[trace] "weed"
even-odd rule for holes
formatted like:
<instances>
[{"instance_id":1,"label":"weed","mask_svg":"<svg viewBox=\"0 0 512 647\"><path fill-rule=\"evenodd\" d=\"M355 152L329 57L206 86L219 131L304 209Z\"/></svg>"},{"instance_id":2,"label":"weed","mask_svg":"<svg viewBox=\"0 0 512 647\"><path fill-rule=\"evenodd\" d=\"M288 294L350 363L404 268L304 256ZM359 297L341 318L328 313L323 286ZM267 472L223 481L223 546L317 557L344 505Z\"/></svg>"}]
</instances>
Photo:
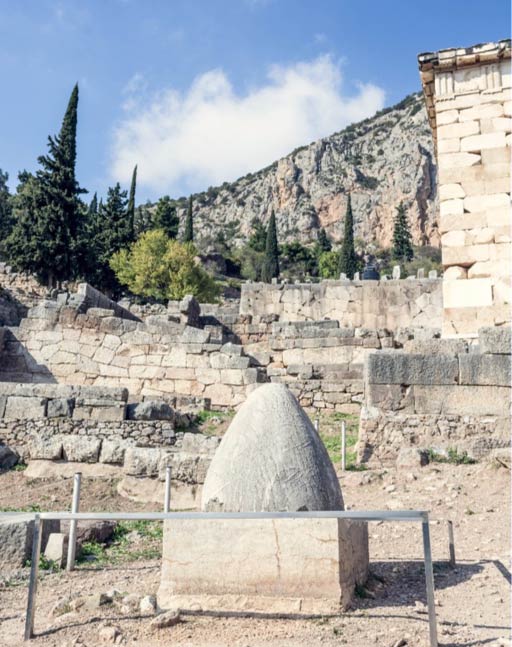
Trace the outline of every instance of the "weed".
<instances>
[{"instance_id":1,"label":"weed","mask_svg":"<svg viewBox=\"0 0 512 647\"><path fill-rule=\"evenodd\" d=\"M39 569L52 572L56 572L60 570L60 568L57 563L53 560L46 558L45 554L40 554L39 563ZM31 559L27 559L24 564L25 567L31 567Z\"/></svg>"},{"instance_id":2,"label":"weed","mask_svg":"<svg viewBox=\"0 0 512 647\"><path fill-rule=\"evenodd\" d=\"M368 593L366 588L362 585L358 584L356 584L355 591L355 595L359 598L364 599L368 597Z\"/></svg>"},{"instance_id":3,"label":"weed","mask_svg":"<svg viewBox=\"0 0 512 647\"><path fill-rule=\"evenodd\" d=\"M472 464L476 463L476 460L469 456L466 451L459 453L456 448L449 448L446 453L442 453L434 449L428 449L428 458L430 462L446 463L458 465L466 464Z\"/></svg>"},{"instance_id":4,"label":"weed","mask_svg":"<svg viewBox=\"0 0 512 647\"><path fill-rule=\"evenodd\" d=\"M11 471L14 471L19 472L24 471L27 469L27 465L23 463L19 463L17 464L11 468Z\"/></svg>"},{"instance_id":5,"label":"weed","mask_svg":"<svg viewBox=\"0 0 512 647\"><path fill-rule=\"evenodd\" d=\"M42 512L41 507L37 504L30 504L30 505L23 507L0 507L0 512Z\"/></svg>"},{"instance_id":6,"label":"weed","mask_svg":"<svg viewBox=\"0 0 512 647\"><path fill-rule=\"evenodd\" d=\"M468 508L465 510L465 514L469 516L474 515L475 513L472 509Z\"/></svg>"}]
</instances>

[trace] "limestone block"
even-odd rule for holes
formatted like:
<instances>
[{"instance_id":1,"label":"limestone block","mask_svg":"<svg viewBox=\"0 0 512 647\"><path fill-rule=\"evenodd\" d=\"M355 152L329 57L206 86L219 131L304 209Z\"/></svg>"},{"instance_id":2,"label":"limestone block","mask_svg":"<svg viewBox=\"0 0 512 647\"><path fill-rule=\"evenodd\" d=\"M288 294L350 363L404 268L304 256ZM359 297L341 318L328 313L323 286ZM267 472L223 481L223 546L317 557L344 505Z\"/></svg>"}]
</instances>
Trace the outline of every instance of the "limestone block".
<instances>
[{"instance_id":1,"label":"limestone block","mask_svg":"<svg viewBox=\"0 0 512 647\"><path fill-rule=\"evenodd\" d=\"M444 266L456 265L468 267L479 261L486 261L490 260L490 245L464 245L466 246L454 247L442 247L442 261Z\"/></svg>"},{"instance_id":2,"label":"limestone block","mask_svg":"<svg viewBox=\"0 0 512 647\"><path fill-rule=\"evenodd\" d=\"M107 348L102 347L98 348L93 357L93 360L99 363L104 364L110 364L110 363L114 357L114 352Z\"/></svg>"},{"instance_id":3,"label":"limestone block","mask_svg":"<svg viewBox=\"0 0 512 647\"><path fill-rule=\"evenodd\" d=\"M63 417L71 417L73 412L75 402L73 398L56 398L54 399L50 399L47 404L47 412L46 414L48 418Z\"/></svg>"},{"instance_id":4,"label":"limestone block","mask_svg":"<svg viewBox=\"0 0 512 647\"><path fill-rule=\"evenodd\" d=\"M445 200L440 203L440 216L453 215L460 215L464 213L464 203L462 198L456 198L458 199Z\"/></svg>"},{"instance_id":5,"label":"limestone block","mask_svg":"<svg viewBox=\"0 0 512 647\"><path fill-rule=\"evenodd\" d=\"M464 210L471 212L480 212L488 209L504 207L510 208L510 196L506 193L501 193L499 194L467 196L464 200Z\"/></svg>"},{"instance_id":6,"label":"limestone block","mask_svg":"<svg viewBox=\"0 0 512 647\"><path fill-rule=\"evenodd\" d=\"M438 126L437 131L437 135L439 140L458 138L464 138L473 135L477 135L480 131L479 123L476 119L472 121L466 121L458 123L450 123L452 124Z\"/></svg>"},{"instance_id":7,"label":"limestone block","mask_svg":"<svg viewBox=\"0 0 512 647\"><path fill-rule=\"evenodd\" d=\"M186 348L183 346L175 346L170 349L169 353L162 358L162 367L185 367L186 364L187 354Z\"/></svg>"},{"instance_id":8,"label":"limestone block","mask_svg":"<svg viewBox=\"0 0 512 647\"><path fill-rule=\"evenodd\" d=\"M483 307L492 306L492 283L490 279L484 278L476 278L463 281L457 280L453 281L449 280L443 280L443 304L445 309L456 308Z\"/></svg>"},{"instance_id":9,"label":"limestone block","mask_svg":"<svg viewBox=\"0 0 512 647\"><path fill-rule=\"evenodd\" d=\"M489 255L491 260L500 261L503 263L503 270L498 274L502 275L506 275L509 271L508 265L507 261L510 262L511 254L512 249L510 243L497 243L493 245L489 245Z\"/></svg>"},{"instance_id":10,"label":"limestone block","mask_svg":"<svg viewBox=\"0 0 512 647\"><path fill-rule=\"evenodd\" d=\"M443 274L443 280L459 280L467 278L467 270L465 267L457 266L451 266L446 268Z\"/></svg>"},{"instance_id":11,"label":"limestone block","mask_svg":"<svg viewBox=\"0 0 512 647\"><path fill-rule=\"evenodd\" d=\"M33 513L24 515L20 514L15 519L6 517L0 520L0 545L2 549L0 552L0 567L4 573L12 569L16 569L25 566L26 560L30 558L32 545L34 524ZM42 549L44 550L50 533L59 531L59 522L52 520L46 520L44 524L42 540Z\"/></svg>"},{"instance_id":12,"label":"limestone block","mask_svg":"<svg viewBox=\"0 0 512 647\"><path fill-rule=\"evenodd\" d=\"M512 123L510 119L505 117L497 117L492 119L492 129L495 131L502 131L508 133L510 133L512 129Z\"/></svg>"},{"instance_id":13,"label":"limestone block","mask_svg":"<svg viewBox=\"0 0 512 647\"><path fill-rule=\"evenodd\" d=\"M162 455L162 451L158 448L151 448L129 447L125 450L123 470L127 475L141 477L153 477L158 475L159 465Z\"/></svg>"},{"instance_id":14,"label":"limestone block","mask_svg":"<svg viewBox=\"0 0 512 647\"><path fill-rule=\"evenodd\" d=\"M186 344L193 343L200 343L198 344L208 343L210 339L210 333L202 329L197 328L189 326L186 326L183 332L179 337L179 341Z\"/></svg>"},{"instance_id":15,"label":"limestone block","mask_svg":"<svg viewBox=\"0 0 512 647\"><path fill-rule=\"evenodd\" d=\"M473 353L475 354L462 355L459 357L460 367L460 384L467 385L510 386L511 382L511 359L510 355L499 355L481 354Z\"/></svg>"},{"instance_id":16,"label":"limestone block","mask_svg":"<svg viewBox=\"0 0 512 647\"><path fill-rule=\"evenodd\" d=\"M441 240L442 247L463 247L466 242L466 232L462 230L453 230L442 235Z\"/></svg>"},{"instance_id":17,"label":"limestone block","mask_svg":"<svg viewBox=\"0 0 512 647\"><path fill-rule=\"evenodd\" d=\"M440 139L438 143L438 153L449 153L458 152L461 150L460 143L461 140L458 138L454 138L450 139Z\"/></svg>"},{"instance_id":18,"label":"limestone block","mask_svg":"<svg viewBox=\"0 0 512 647\"><path fill-rule=\"evenodd\" d=\"M250 359L247 357L239 357L219 352L220 353L212 353L210 357L210 362L211 368L218 369L237 368L241 369L249 367Z\"/></svg>"},{"instance_id":19,"label":"limestone block","mask_svg":"<svg viewBox=\"0 0 512 647\"><path fill-rule=\"evenodd\" d=\"M415 411L419 414L440 413L448 415L475 416L501 416L506 417L510 415L510 387L462 385L448 386L433 386L415 386L414 390L415 404Z\"/></svg>"},{"instance_id":20,"label":"limestone block","mask_svg":"<svg viewBox=\"0 0 512 647\"><path fill-rule=\"evenodd\" d=\"M234 385L243 385L243 380L242 371L235 369L223 369L220 371L221 377L221 381L223 384Z\"/></svg>"},{"instance_id":21,"label":"limestone block","mask_svg":"<svg viewBox=\"0 0 512 647\"><path fill-rule=\"evenodd\" d=\"M472 230L469 234L469 244L486 244L494 242L494 229L489 227L484 228L480 228Z\"/></svg>"},{"instance_id":22,"label":"limestone block","mask_svg":"<svg viewBox=\"0 0 512 647\"><path fill-rule=\"evenodd\" d=\"M436 118L437 126L445 125L453 123L459 121L459 110L448 110L437 114ZM464 121L468 121L468 119L464 119ZM472 119L476 119L473 116Z\"/></svg>"},{"instance_id":23,"label":"limestone block","mask_svg":"<svg viewBox=\"0 0 512 647\"><path fill-rule=\"evenodd\" d=\"M84 405L82 406L77 404L74 409L73 414L73 420L86 420L109 421L120 421L125 420L126 414L126 405L100 406L90 406Z\"/></svg>"},{"instance_id":24,"label":"limestone block","mask_svg":"<svg viewBox=\"0 0 512 647\"><path fill-rule=\"evenodd\" d=\"M225 407L229 407L233 406L233 390L231 386L220 383L206 386L203 397L210 398L212 407L218 406Z\"/></svg>"},{"instance_id":25,"label":"limestone block","mask_svg":"<svg viewBox=\"0 0 512 647\"><path fill-rule=\"evenodd\" d=\"M496 261L484 261L474 263L468 270L467 275L469 279L483 278L487 277L491 277L499 275L501 271L500 263Z\"/></svg>"},{"instance_id":26,"label":"limestone block","mask_svg":"<svg viewBox=\"0 0 512 647\"><path fill-rule=\"evenodd\" d=\"M491 227L510 227L510 220L511 216L510 207L508 206L506 207L496 207L491 209L487 209L486 216L486 226Z\"/></svg>"},{"instance_id":27,"label":"limestone block","mask_svg":"<svg viewBox=\"0 0 512 647\"><path fill-rule=\"evenodd\" d=\"M93 463L98 462L98 460L101 444L101 440L97 438L73 435L64 435L62 438L63 456L64 460L72 462L78 462Z\"/></svg>"},{"instance_id":28,"label":"limestone block","mask_svg":"<svg viewBox=\"0 0 512 647\"><path fill-rule=\"evenodd\" d=\"M503 107L504 115L509 117L512 116L512 101L509 100L509 101L504 102Z\"/></svg>"},{"instance_id":29,"label":"limestone block","mask_svg":"<svg viewBox=\"0 0 512 647\"><path fill-rule=\"evenodd\" d=\"M512 349L512 336L510 326L503 326L501 327L493 327L481 328L478 330L479 346L481 353L492 354L510 354Z\"/></svg>"},{"instance_id":30,"label":"limestone block","mask_svg":"<svg viewBox=\"0 0 512 647\"><path fill-rule=\"evenodd\" d=\"M510 147L506 147L490 149L485 149L481 151L481 156L482 164L486 167L495 164L510 163L511 157L510 151Z\"/></svg>"},{"instance_id":31,"label":"limestone block","mask_svg":"<svg viewBox=\"0 0 512 647\"><path fill-rule=\"evenodd\" d=\"M104 439L102 442L99 458L99 462L105 464L117 464L122 465L124 461L124 455L127 447L132 446L132 442L118 438L113 438L109 439Z\"/></svg>"},{"instance_id":32,"label":"limestone block","mask_svg":"<svg viewBox=\"0 0 512 647\"><path fill-rule=\"evenodd\" d=\"M459 121L463 122L475 120L488 119L486 118L501 117L504 113L504 106L500 103L491 103L480 106L465 109L458 112L459 117Z\"/></svg>"},{"instance_id":33,"label":"limestone block","mask_svg":"<svg viewBox=\"0 0 512 647\"><path fill-rule=\"evenodd\" d=\"M165 608L178 606L184 610L199 604L203 610L271 612L278 613L325 613L336 612L350 604L355 584L366 581L368 560L366 524L345 521L317 519L281 519L277 520L210 520L198 523L190 520L165 522L161 582L158 594L159 605ZM197 540L190 542L192 535Z\"/></svg>"},{"instance_id":34,"label":"limestone block","mask_svg":"<svg viewBox=\"0 0 512 647\"><path fill-rule=\"evenodd\" d=\"M220 381L220 370L216 369L207 368L205 369L196 369L195 374L196 380L202 384L208 385L210 384L214 384Z\"/></svg>"},{"instance_id":35,"label":"limestone block","mask_svg":"<svg viewBox=\"0 0 512 647\"><path fill-rule=\"evenodd\" d=\"M493 292L494 300L496 304L508 304L512 303L512 290L510 274L508 276L495 282L493 288ZM510 322L510 316L509 316L504 319L504 322ZM498 323L498 320L494 320ZM510 315L510 311L508 314Z\"/></svg>"},{"instance_id":36,"label":"limestone block","mask_svg":"<svg viewBox=\"0 0 512 647\"><path fill-rule=\"evenodd\" d=\"M48 538L48 542L44 551L44 555L46 559L52 561L60 568L65 568L66 563L68 544L68 535L61 533L51 533Z\"/></svg>"},{"instance_id":37,"label":"limestone block","mask_svg":"<svg viewBox=\"0 0 512 647\"><path fill-rule=\"evenodd\" d=\"M169 404L163 401L147 400L139 403L128 405L127 412L127 418L131 420L174 420L175 412Z\"/></svg>"},{"instance_id":38,"label":"limestone block","mask_svg":"<svg viewBox=\"0 0 512 647\"><path fill-rule=\"evenodd\" d=\"M441 170L448 169L455 167L466 167L473 166L481 162L481 156L477 154L466 152L459 152L457 153L440 153L438 156L438 165Z\"/></svg>"},{"instance_id":39,"label":"limestone block","mask_svg":"<svg viewBox=\"0 0 512 647\"><path fill-rule=\"evenodd\" d=\"M40 397L29 397L9 396L5 405L4 418L7 419L31 419L44 418L46 415L47 399Z\"/></svg>"},{"instance_id":40,"label":"limestone block","mask_svg":"<svg viewBox=\"0 0 512 647\"><path fill-rule=\"evenodd\" d=\"M506 145L504 132L497 132L493 133L488 133L461 138L460 147L460 151L466 151L471 153L478 152L488 149L493 149L505 147Z\"/></svg>"},{"instance_id":41,"label":"limestone block","mask_svg":"<svg viewBox=\"0 0 512 647\"><path fill-rule=\"evenodd\" d=\"M366 365L367 379L369 384L399 384L404 385L427 384L455 384L458 378L458 362L455 357L448 355L439 355L433 356L420 354L416 355L404 353L400 351L382 351L377 353L373 353L368 356Z\"/></svg>"},{"instance_id":42,"label":"limestone block","mask_svg":"<svg viewBox=\"0 0 512 647\"><path fill-rule=\"evenodd\" d=\"M488 223L488 216L487 212L483 211L479 213L465 213L461 215L455 215L453 214L441 217L439 226L441 234L443 233L455 230L467 230L486 227Z\"/></svg>"},{"instance_id":43,"label":"limestone block","mask_svg":"<svg viewBox=\"0 0 512 647\"><path fill-rule=\"evenodd\" d=\"M396 461L396 467L400 470L413 470L428 464L428 456L427 452L416 447L407 447L400 449Z\"/></svg>"},{"instance_id":44,"label":"limestone block","mask_svg":"<svg viewBox=\"0 0 512 647\"><path fill-rule=\"evenodd\" d=\"M439 185L439 200L443 201L461 198L464 198L466 194L460 183L450 183L450 184Z\"/></svg>"}]
</instances>

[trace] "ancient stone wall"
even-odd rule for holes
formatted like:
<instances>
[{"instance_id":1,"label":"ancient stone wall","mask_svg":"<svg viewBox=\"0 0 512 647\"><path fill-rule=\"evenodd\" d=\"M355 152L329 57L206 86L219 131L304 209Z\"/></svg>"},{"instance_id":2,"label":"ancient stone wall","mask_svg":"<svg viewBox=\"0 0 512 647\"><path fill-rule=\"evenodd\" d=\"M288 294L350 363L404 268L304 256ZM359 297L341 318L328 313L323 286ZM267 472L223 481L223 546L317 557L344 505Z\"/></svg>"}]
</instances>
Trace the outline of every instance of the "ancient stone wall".
<instances>
[{"instance_id":1,"label":"ancient stone wall","mask_svg":"<svg viewBox=\"0 0 512 647\"><path fill-rule=\"evenodd\" d=\"M479 330L479 347L467 347L463 341L454 340L413 341L402 350L375 353L367 357L365 365L364 404L361 414L358 451L360 459L367 461L385 462L394 460L401 448L409 446L446 451L450 449L478 458L494 449L510 446L511 362L510 328L488 328Z\"/></svg>"},{"instance_id":2,"label":"ancient stone wall","mask_svg":"<svg viewBox=\"0 0 512 647\"><path fill-rule=\"evenodd\" d=\"M444 50L438 53L420 55L419 60L431 125L436 139L439 174L440 226L443 264L445 268L443 284L444 319L443 335L474 336L481 326L510 324L511 318L511 233L510 188L512 79L510 61L510 40L463 49Z\"/></svg>"},{"instance_id":3,"label":"ancient stone wall","mask_svg":"<svg viewBox=\"0 0 512 647\"><path fill-rule=\"evenodd\" d=\"M274 320L287 321L319 320L330 319L338 321L342 327L361 327L373 329L384 328L394 330L399 327L414 326L441 327L442 307L441 279L414 279L391 281L322 281L321 283L283 284L243 283L240 306L240 314L252 316L252 324L258 324L261 318L272 316Z\"/></svg>"},{"instance_id":4,"label":"ancient stone wall","mask_svg":"<svg viewBox=\"0 0 512 647\"><path fill-rule=\"evenodd\" d=\"M223 343L206 330L178 324L165 316L148 317L144 323L114 317L112 311L92 307L85 314L70 306L59 306L55 301L46 301L31 309L18 328L8 329L0 359L0 380L18 382L56 382L73 385L115 386L128 388L132 398L172 396L176 394L208 399L213 407L233 407L245 400L247 394L261 381L266 379L260 368L251 365L250 358L244 356L242 347Z\"/></svg>"}]
</instances>

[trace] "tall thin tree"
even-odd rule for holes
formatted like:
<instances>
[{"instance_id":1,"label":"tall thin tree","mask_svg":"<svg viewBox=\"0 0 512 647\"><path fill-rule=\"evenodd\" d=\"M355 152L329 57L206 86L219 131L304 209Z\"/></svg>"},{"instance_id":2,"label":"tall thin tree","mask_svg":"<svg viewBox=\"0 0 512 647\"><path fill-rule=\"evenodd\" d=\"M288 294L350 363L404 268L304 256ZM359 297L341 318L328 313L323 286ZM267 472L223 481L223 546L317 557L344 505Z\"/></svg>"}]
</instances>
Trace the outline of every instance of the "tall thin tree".
<instances>
[{"instance_id":1,"label":"tall thin tree","mask_svg":"<svg viewBox=\"0 0 512 647\"><path fill-rule=\"evenodd\" d=\"M193 223L193 205L192 196L190 196L188 204L187 212L186 216L184 232L183 241L186 242L193 242L194 238Z\"/></svg>"},{"instance_id":2,"label":"tall thin tree","mask_svg":"<svg viewBox=\"0 0 512 647\"><path fill-rule=\"evenodd\" d=\"M19 198L16 202L16 216L12 232L6 244L10 261L19 269L36 273L41 279L51 286L60 281L76 277L80 272L80 233L83 210L78 195L84 192L79 186L75 178L78 92L78 85L75 85L70 97L59 134L48 138L48 154L37 158L41 166L34 177L27 174L20 174Z\"/></svg>"},{"instance_id":3,"label":"tall thin tree","mask_svg":"<svg viewBox=\"0 0 512 647\"><path fill-rule=\"evenodd\" d=\"M280 270L279 265L279 253L276 220L274 211L272 211L267 230L267 233L265 251L265 257L262 269L262 281L269 283L271 282L272 278L278 278Z\"/></svg>"},{"instance_id":4,"label":"tall thin tree","mask_svg":"<svg viewBox=\"0 0 512 647\"><path fill-rule=\"evenodd\" d=\"M135 196L136 192L137 172L137 166L136 164L133 170L130 189L127 208L127 220L126 224L127 230L127 237L129 240L129 242L133 242L136 238L135 233Z\"/></svg>"},{"instance_id":5,"label":"tall thin tree","mask_svg":"<svg viewBox=\"0 0 512 647\"><path fill-rule=\"evenodd\" d=\"M338 274L343 273L352 280L357 269L357 258L354 245L354 226L350 193L348 196L347 206L344 225L344 236L340 252L338 268Z\"/></svg>"},{"instance_id":6,"label":"tall thin tree","mask_svg":"<svg viewBox=\"0 0 512 647\"><path fill-rule=\"evenodd\" d=\"M412 240L405 206L402 200L397 208L394 222L393 243L393 255L395 259L403 262L412 260L413 254Z\"/></svg>"}]
</instances>

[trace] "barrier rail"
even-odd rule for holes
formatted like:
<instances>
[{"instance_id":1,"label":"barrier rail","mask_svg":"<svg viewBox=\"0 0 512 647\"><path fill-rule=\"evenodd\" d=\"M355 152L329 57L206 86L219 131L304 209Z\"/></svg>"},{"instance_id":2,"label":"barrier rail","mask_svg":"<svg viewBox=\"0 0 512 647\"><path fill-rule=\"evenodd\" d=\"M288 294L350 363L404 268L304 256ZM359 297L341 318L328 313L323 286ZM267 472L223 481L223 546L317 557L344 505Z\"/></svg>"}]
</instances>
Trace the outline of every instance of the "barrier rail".
<instances>
[{"instance_id":1,"label":"barrier rail","mask_svg":"<svg viewBox=\"0 0 512 647\"><path fill-rule=\"evenodd\" d=\"M381 521L400 522L418 522L422 524L423 547L425 570L425 580L429 623L430 647L438 647L436 615L434 597L434 582L428 511L312 511L310 512L253 512L241 513L219 512L175 512L153 513L92 513L46 512L34 514L34 528L24 640L31 640L34 636L35 605L36 601L41 540L44 522L48 520L68 520L72 521L99 520L125 521L134 520L159 521L178 519L205 520L212 519L236 520L245 519L342 519L365 522ZM22 513L11 513L5 516L14 517Z\"/></svg>"}]
</instances>

